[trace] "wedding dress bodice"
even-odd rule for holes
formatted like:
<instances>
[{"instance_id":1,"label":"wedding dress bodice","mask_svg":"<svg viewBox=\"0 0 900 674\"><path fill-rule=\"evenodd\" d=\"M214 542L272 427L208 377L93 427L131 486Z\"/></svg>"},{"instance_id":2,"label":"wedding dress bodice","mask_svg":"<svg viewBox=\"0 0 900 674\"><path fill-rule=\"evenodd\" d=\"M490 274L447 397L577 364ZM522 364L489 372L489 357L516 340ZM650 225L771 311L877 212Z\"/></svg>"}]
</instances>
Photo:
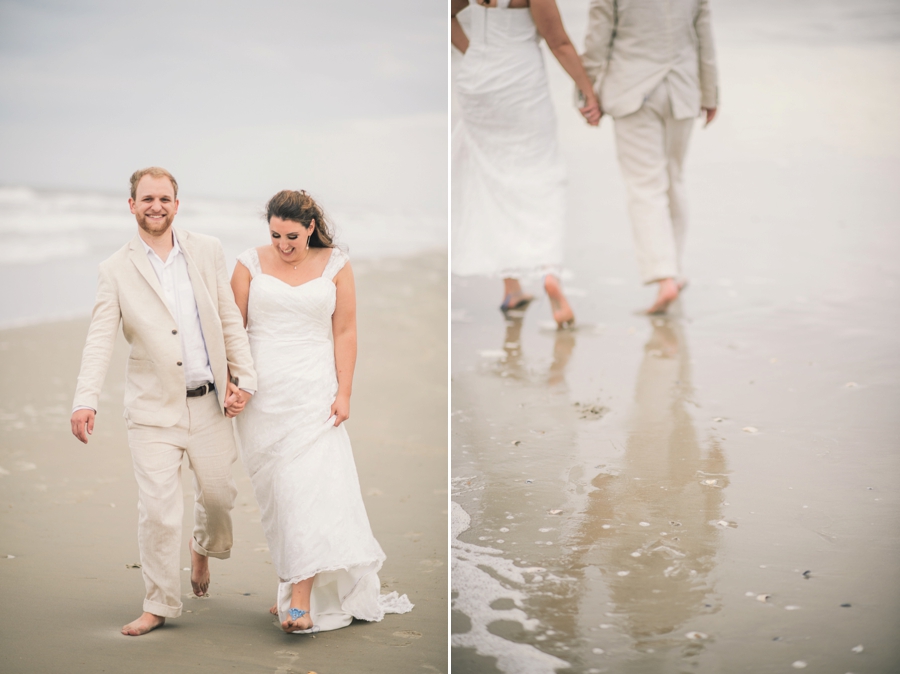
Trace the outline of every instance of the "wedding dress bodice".
<instances>
[{"instance_id":1,"label":"wedding dress bodice","mask_svg":"<svg viewBox=\"0 0 900 674\"><path fill-rule=\"evenodd\" d=\"M251 273L247 330L258 378L258 393L253 397L251 415L238 417L240 423L252 432L252 443L260 448L272 446L288 431L302 431L314 442L318 431L326 425L337 390L332 323L336 300L336 289L333 279L347 261L346 254L334 247L323 274L319 277L297 286L292 286L275 277L262 272L257 251L251 248L238 258Z\"/></svg>"}]
</instances>

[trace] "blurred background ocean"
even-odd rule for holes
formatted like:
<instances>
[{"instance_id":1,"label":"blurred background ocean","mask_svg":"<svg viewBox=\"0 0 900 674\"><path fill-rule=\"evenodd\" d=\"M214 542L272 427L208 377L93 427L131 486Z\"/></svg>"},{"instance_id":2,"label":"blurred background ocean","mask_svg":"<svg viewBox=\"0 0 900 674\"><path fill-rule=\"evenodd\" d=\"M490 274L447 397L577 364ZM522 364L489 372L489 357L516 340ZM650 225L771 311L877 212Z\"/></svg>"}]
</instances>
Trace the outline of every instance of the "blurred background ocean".
<instances>
[{"instance_id":1,"label":"blurred background ocean","mask_svg":"<svg viewBox=\"0 0 900 674\"><path fill-rule=\"evenodd\" d=\"M295 3L273 0L251 3L202 1L144 3L91 0L75 4L57 0L36 3L16 0L0 3L0 285L0 327L88 314L93 304L97 264L129 240L137 229L127 205L129 175L150 164L168 168L178 178L181 206L174 225L221 238L230 266L243 249L268 243L263 211L267 199L280 189L306 189L322 204L337 230L337 241L356 259L375 260L447 247L447 84L446 7L399 0L382 3Z\"/></svg>"}]
</instances>

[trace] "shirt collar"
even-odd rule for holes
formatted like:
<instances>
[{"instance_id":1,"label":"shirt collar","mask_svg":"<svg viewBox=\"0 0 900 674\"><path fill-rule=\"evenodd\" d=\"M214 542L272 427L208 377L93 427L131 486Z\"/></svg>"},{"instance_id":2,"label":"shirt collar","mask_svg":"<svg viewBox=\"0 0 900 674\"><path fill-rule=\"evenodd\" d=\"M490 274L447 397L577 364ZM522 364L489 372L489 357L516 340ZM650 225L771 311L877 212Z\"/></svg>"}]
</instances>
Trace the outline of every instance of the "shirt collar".
<instances>
[{"instance_id":1,"label":"shirt collar","mask_svg":"<svg viewBox=\"0 0 900 674\"><path fill-rule=\"evenodd\" d=\"M169 261L174 259L177 255L181 253L181 249L178 241L178 237L174 235L174 229L170 228L170 232L173 238L173 248L166 260L163 264L165 265L169 263ZM148 256L152 256L162 261L153 249L139 236L140 241L144 248Z\"/></svg>"}]
</instances>

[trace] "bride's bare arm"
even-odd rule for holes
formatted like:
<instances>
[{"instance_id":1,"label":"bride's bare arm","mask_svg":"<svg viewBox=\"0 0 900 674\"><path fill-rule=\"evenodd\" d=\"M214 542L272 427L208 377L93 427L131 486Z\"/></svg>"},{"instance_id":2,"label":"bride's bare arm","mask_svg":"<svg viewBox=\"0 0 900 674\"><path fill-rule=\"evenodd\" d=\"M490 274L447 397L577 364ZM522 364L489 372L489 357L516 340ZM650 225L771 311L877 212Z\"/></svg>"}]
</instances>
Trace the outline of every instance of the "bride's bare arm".
<instances>
[{"instance_id":1,"label":"bride's bare arm","mask_svg":"<svg viewBox=\"0 0 900 674\"><path fill-rule=\"evenodd\" d=\"M550 50L574 82L583 95L586 105L580 110L591 125L599 124L601 113L598 101L581 61L564 28L555 0L531 0L530 4L531 12L537 30L545 40Z\"/></svg>"},{"instance_id":2,"label":"bride's bare arm","mask_svg":"<svg viewBox=\"0 0 900 674\"><path fill-rule=\"evenodd\" d=\"M338 383L338 390L336 398L330 413L335 416L335 426L339 425L349 417L352 383L357 355L357 340L355 282L349 261L337 274L334 279L336 287L336 303L332 321L336 371Z\"/></svg>"},{"instance_id":3,"label":"bride's bare arm","mask_svg":"<svg viewBox=\"0 0 900 674\"><path fill-rule=\"evenodd\" d=\"M451 44L464 54L467 50L469 45L469 41L462 27L456 17L458 13L468 6L469 0L451 0Z\"/></svg>"},{"instance_id":4,"label":"bride's bare arm","mask_svg":"<svg viewBox=\"0 0 900 674\"><path fill-rule=\"evenodd\" d=\"M246 328L247 321L249 290L251 279L251 275L249 271L241 262L237 262L231 280L231 285L235 300L243 318L244 327Z\"/></svg>"}]
</instances>

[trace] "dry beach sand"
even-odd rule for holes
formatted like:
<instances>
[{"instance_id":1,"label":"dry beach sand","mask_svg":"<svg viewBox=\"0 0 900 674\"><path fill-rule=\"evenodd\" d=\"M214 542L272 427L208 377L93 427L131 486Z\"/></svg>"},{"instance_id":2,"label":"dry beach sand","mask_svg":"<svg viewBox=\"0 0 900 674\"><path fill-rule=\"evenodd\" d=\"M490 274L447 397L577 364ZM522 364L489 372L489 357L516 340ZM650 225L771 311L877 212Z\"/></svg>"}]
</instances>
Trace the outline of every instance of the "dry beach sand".
<instances>
[{"instance_id":1,"label":"dry beach sand","mask_svg":"<svg viewBox=\"0 0 900 674\"><path fill-rule=\"evenodd\" d=\"M447 672L446 251L436 251L411 258L355 262L359 304L359 358L349 427L367 509L375 534L389 558L381 572L384 591L407 593L416 606L409 615L389 615L380 623L356 622L342 630L301 637L284 635L268 613L276 585L249 480L238 462L233 469L240 493L234 513L235 545L231 560L211 562L212 582L209 599L190 599L189 573L184 572L185 614L153 633L137 638L122 637L118 629L139 614L144 589L139 569L128 567L139 561L136 537L136 491L122 417L122 396L127 346L121 336L104 390L102 407L91 443L84 447L70 435L68 418L88 320L82 319L0 331L0 468L0 583L4 598L0 621L0 671L5 673L84 672ZM185 469L185 493L190 495L189 470ZM190 565L186 546L182 565Z\"/></svg>"},{"instance_id":2,"label":"dry beach sand","mask_svg":"<svg viewBox=\"0 0 900 674\"><path fill-rule=\"evenodd\" d=\"M691 285L668 319L635 315L655 293L639 284L609 119L588 130L571 108L571 86L548 54L547 61L569 175L568 286L579 325L573 332L555 332L545 297L504 321L499 280L451 278L451 468L452 666L454 672L702 673L821 672L883 673L900 671L900 453L898 449L900 386L898 242L900 145L895 111L900 100L900 12L890 3L784 2L741 3L725 0L712 3L724 96L719 117L709 129L696 128L686 168L692 217L686 260ZM559 2L573 42L582 44L588 2Z\"/></svg>"}]
</instances>

